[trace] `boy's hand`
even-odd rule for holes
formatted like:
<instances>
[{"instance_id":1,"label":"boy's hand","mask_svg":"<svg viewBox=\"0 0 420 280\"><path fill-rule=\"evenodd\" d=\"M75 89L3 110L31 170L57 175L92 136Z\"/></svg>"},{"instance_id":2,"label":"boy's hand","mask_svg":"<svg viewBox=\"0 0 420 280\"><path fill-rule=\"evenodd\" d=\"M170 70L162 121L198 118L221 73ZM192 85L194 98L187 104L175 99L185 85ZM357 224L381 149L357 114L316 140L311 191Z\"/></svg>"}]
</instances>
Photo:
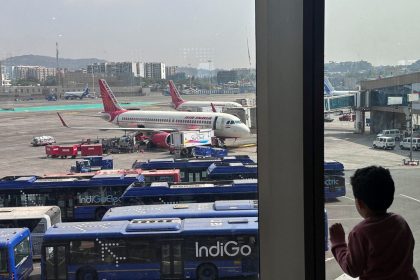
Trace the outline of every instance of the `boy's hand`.
<instances>
[{"instance_id":1,"label":"boy's hand","mask_svg":"<svg viewBox=\"0 0 420 280\"><path fill-rule=\"evenodd\" d=\"M339 223L335 223L329 228L330 238L331 243L334 244L345 243L345 233L343 228L341 224Z\"/></svg>"}]
</instances>

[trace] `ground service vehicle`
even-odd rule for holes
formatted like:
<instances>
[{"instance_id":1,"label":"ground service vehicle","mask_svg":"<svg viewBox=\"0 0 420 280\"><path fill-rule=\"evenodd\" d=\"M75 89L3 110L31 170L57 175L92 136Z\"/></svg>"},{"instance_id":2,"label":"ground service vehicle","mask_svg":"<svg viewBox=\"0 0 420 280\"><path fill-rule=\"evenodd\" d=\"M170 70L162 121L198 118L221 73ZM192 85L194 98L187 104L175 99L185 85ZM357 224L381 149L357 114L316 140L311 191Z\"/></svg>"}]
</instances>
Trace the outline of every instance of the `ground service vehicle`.
<instances>
[{"instance_id":1,"label":"ground service vehicle","mask_svg":"<svg viewBox=\"0 0 420 280\"><path fill-rule=\"evenodd\" d=\"M232 279L236 277L253 276L257 277L259 264L258 249L258 217L233 218L171 219L137 219L130 221L114 221L63 223L49 229L46 233L43 244L41 267L42 279L133 279L133 275L138 279L156 280L167 279Z\"/></svg>"},{"instance_id":2,"label":"ground service vehicle","mask_svg":"<svg viewBox=\"0 0 420 280\"><path fill-rule=\"evenodd\" d=\"M220 200L257 199L258 191L258 184L257 179L241 179L243 180L224 181L220 181L212 183L205 182L199 183L195 182L189 183L179 183L169 184L166 182L157 182L153 183L149 186L144 186L144 183L132 183L121 196L121 203L124 205L133 205L152 204L171 203L198 202L212 202Z\"/></svg>"},{"instance_id":3,"label":"ground service vehicle","mask_svg":"<svg viewBox=\"0 0 420 280\"><path fill-rule=\"evenodd\" d=\"M411 142L411 137L405 137L400 143L400 149L405 150L403 149L407 149L410 150ZM414 137L412 139L412 150L416 151L420 149L420 138Z\"/></svg>"},{"instance_id":4,"label":"ground service vehicle","mask_svg":"<svg viewBox=\"0 0 420 280\"><path fill-rule=\"evenodd\" d=\"M373 142L373 148L389 149L393 150L395 147L395 141L394 137L388 137L380 136L382 137L377 137Z\"/></svg>"},{"instance_id":5,"label":"ground service vehicle","mask_svg":"<svg viewBox=\"0 0 420 280\"><path fill-rule=\"evenodd\" d=\"M59 158L68 158L66 157L76 158L80 149L81 153L81 156L101 156L103 153L102 149L102 145L94 144L86 145L74 144L76 145L68 146L51 145L45 146L46 157L50 157L55 158L61 157Z\"/></svg>"},{"instance_id":6,"label":"ground service vehicle","mask_svg":"<svg viewBox=\"0 0 420 280\"><path fill-rule=\"evenodd\" d=\"M41 254L41 246L43 237L46 230L57 223L61 223L61 212L59 206L30 206L28 207L13 207L1 208L0 215L0 228L19 228L24 227L29 229L31 233L32 246L33 258L40 258Z\"/></svg>"},{"instance_id":7,"label":"ground service vehicle","mask_svg":"<svg viewBox=\"0 0 420 280\"><path fill-rule=\"evenodd\" d=\"M402 137L402 136L399 129L391 129L387 130L382 130L381 133L377 134L377 137L391 137L395 139L395 141L399 141Z\"/></svg>"},{"instance_id":8,"label":"ground service vehicle","mask_svg":"<svg viewBox=\"0 0 420 280\"><path fill-rule=\"evenodd\" d=\"M102 219L102 221L131 220L135 219L166 218L178 218L182 219L189 218L210 218L233 217L254 217L258 216L258 200L226 200L204 203L193 203L150 205L140 205L120 207L116 207L109 209Z\"/></svg>"},{"instance_id":9,"label":"ground service vehicle","mask_svg":"<svg viewBox=\"0 0 420 280\"><path fill-rule=\"evenodd\" d=\"M207 178L210 180L227 180L240 179L253 178L258 179L257 168L257 164L246 164L234 162L217 162L211 164L207 170Z\"/></svg>"},{"instance_id":10,"label":"ground service vehicle","mask_svg":"<svg viewBox=\"0 0 420 280\"><path fill-rule=\"evenodd\" d=\"M171 153L179 152L181 156L193 156L192 152L194 147L198 146L211 145L212 143L212 139L214 136L214 131L211 129L201 129L203 130L198 130L178 131L172 132L170 136L170 149Z\"/></svg>"},{"instance_id":11,"label":"ground service vehicle","mask_svg":"<svg viewBox=\"0 0 420 280\"><path fill-rule=\"evenodd\" d=\"M79 173L93 172L94 171L109 169L113 169L113 159L109 157L95 156L91 156L93 157L86 157L80 160L76 160L76 164L70 168L70 172Z\"/></svg>"},{"instance_id":12,"label":"ground service vehicle","mask_svg":"<svg viewBox=\"0 0 420 280\"><path fill-rule=\"evenodd\" d=\"M0 279L29 279L29 275L33 270L33 265L31 245L30 232L28 228L2 228L0 231Z\"/></svg>"},{"instance_id":13,"label":"ground service vehicle","mask_svg":"<svg viewBox=\"0 0 420 280\"><path fill-rule=\"evenodd\" d=\"M66 177L62 178L58 177L50 178L46 177L42 178L35 176L11 176L0 178L0 207L35 206L43 206L56 205L60 207L63 221L80 220L100 220L105 212L111 207L119 205L121 195L130 184L136 181L143 181L142 175L134 174L129 174L125 175L121 174L99 174L89 178L80 179L76 177Z\"/></svg>"},{"instance_id":14,"label":"ground service vehicle","mask_svg":"<svg viewBox=\"0 0 420 280\"><path fill-rule=\"evenodd\" d=\"M50 145L56 142L54 137L50 136L37 136L39 137L34 137L31 142L32 145L35 146L39 146Z\"/></svg>"},{"instance_id":15,"label":"ground service vehicle","mask_svg":"<svg viewBox=\"0 0 420 280\"><path fill-rule=\"evenodd\" d=\"M330 199L334 199L346 195L345 182L344 165L339 162L331 160L325 160L324 163L324 196L326 200Z\"/></svg>"},{"instance_id":16,"label":"ground service vehicle","mask_svg":"<svg viewBox=\"0 0 420 280\"><path fill-rule=\"evenodd\" d=\"M149 170L154 169L158 170L173 169L179 169L181 176L181 182L190 182L201 181L206 180L208 167L213 163L218 162L233 162L252 163L256 163L246 155L239 155L237 156L232 156L224 157L221 159L218 158L214 159L175 159L171 158L161 159L152 159L145 162L141 162L135 161L132 166L133 169L137 169Z\"/></svg>"}]
</instances>

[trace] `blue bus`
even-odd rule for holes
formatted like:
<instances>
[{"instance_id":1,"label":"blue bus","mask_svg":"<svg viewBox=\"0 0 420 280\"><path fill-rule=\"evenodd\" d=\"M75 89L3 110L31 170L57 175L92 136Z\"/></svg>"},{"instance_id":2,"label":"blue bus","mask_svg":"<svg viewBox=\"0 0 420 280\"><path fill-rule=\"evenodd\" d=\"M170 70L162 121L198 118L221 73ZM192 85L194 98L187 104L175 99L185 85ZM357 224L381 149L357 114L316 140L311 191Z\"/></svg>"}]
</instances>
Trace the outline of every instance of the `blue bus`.
<instances>
[{"instance_id":1,"label":"blue bus","mask_svg":"<svg viewBox=\"0 0 420 280\"><path fill-rule=\"evenodd\" d=\"M4 280L15 279L28 279L33 269L33 265L31 245L30 232L28 228L2 228L0 231L0 279Z\"/></svg>"},{"instance_id":2,"label":"blue bus","mask_svg":"<svg viewBox=\"0 0 420 280\"><path fill-rule=\"evenodd\" d=\"M210 165L207 170L207 179L214 180L230 180L237 179L254 178L258 178L257 169L257 163L247 163L249 164L238 162L217 162Z\"/></svg>"},{"instance_id":3,"label":"blue bus","mask_svg":"<svg viewBox=\"0 0 420 280\"><path fill-rule=\"evenodd\" d=\"M0 207L39 206L47 206L56 205L60 207L63 222L64 221L91 220L100 220L105 213L110 207L119 205L120 201L120 197L125 190L131 183L143 181L144 177L138 174L99 174L92 177L82 179L75 177L54 178L31 176L13 176L5 177L0 179Z\"/></svg>"},{"instance_id":4,"label":"blue bus","mask_svg":"<svg viewBox=\"0 0 420 280\"><path fill-rule=\"evenodd\" d=\"M230 279L237 277L257 277L259 268L258 241L258 217L242 217L240 218L220 218L180 219L169 218L157 219L138 219L126 221L78 222L58 224L47 231L44 237L41 264L41 275L43 280L86 279L145 279L149 280L178 279L197 279L201 280L225 278Z\"/></svg>"},{"instance_id":5,"label":"blue bus","mask_svg":"<svg viewBox=\"0 0 420 280\"><path fill-rule=\"evenodd\" d=\"M334 199L346 195L345 180L344 169L344 165L337 161L328 160L330 161L324 161L324 190L325 200Z\"/></svg>"},{"instance_id":6,"label":"blue bus","mask_svg":"<svg viewBox=\"0 0 420 280\"><path fill-rule=\"evenodd\" d=\"M169 203L204 202L213 202L219 200L253 200L258 199L258 184L257 179L240 179L242 180L224 181L217 182L177 183L169 184L166 182L156 182L146 186L144 183L132 183L121 196L121 201L123 205L132 205L155 204Z\"/></svg>"},{"instance_id":7,"label":"blue bus","mask_svg":"<svg viewBox=\"0 0 420 280\"><path fill-rule=\"evenodd\" d=\"M252 163L256 163L247 155L240 155L236 156L228 156L221 159L175 159L171 158L161 159L151 159L146 162L141 162L135 161L132 166L133 169L153 170L154 169L158 170L173 169L180 169L181 177L181 182L190 182L203 181L207 180L207 170L209 166L213 163L218 162L231 162Z\"/></svg>"},{"instance_id":8,"label":"blue bus","mask_svg":"<svg viewBox=\"0 0 420 280\"><path fill-rule=\"evenodd\" d=\"M166 218L178 218L182 219L189 218L210 218L214 217L218 218L223 217L254 217L258 216L258 200L227 200L225 201L218 201L206 203L191 203L177 204L143 205L117 207L109 209L102 219L102 221L131 220L135 219Z\"/></svg>"}]
</instances>

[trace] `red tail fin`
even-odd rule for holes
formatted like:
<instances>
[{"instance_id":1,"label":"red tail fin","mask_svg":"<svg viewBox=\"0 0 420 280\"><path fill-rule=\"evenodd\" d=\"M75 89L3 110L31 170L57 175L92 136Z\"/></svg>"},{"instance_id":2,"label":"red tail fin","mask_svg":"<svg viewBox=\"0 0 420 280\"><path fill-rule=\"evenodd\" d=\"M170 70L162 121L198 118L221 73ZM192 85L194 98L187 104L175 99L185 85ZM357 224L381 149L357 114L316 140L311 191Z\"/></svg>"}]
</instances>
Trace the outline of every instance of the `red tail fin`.
<instances>
[{"instance_id":1,"label":"red tail fin","mask_svg":"<svg viewBox=\"0 0 420 280\"><path fill-rule=\"evenodd\" d=\"M176 108L180 105L185 102L181 97L179 93L172 80L170 80L169 83L170 90L170 94L172 99L172 102L175 108Z\"/></svg>"},{"instance_id":2,"label":"red tail fin","mask_svg":"<svg viewBox=\"0 0 420 280\"><path fill-rule=\"evenodd\" d=\"M215 107L213 103L209 103L211 104L212 112L217 112Z\"/></svg>"},{"instance_id":3,"label":"red tail fin","mask_svg":"<svg viewBox=\"0 0 420 280\"><path fill-rule=\"evenodd\" d=\"M104 108L105 113L110 113L123 110L119 104L112 91L104 79L100 79L99 81L99 85Z\"/></svg>"}]
</instances>

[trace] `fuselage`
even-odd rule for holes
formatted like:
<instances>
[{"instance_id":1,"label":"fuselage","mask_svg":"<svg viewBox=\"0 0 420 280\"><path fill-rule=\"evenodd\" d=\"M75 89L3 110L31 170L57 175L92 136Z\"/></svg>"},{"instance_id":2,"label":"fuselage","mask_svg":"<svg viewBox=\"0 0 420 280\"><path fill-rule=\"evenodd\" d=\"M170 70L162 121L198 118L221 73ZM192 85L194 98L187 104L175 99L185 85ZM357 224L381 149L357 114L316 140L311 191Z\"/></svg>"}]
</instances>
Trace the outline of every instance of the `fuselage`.
<instances>
[{"instance_id":1,"label":"fuselage","mask_svg":"<svg viewBox=\"0 0 420 280\"><path fill-rule=\"evenodd\" d=\"M185 101L177 106L176 109L179 110L187 110L193 107L211 107L212 103L214 107L232 108L242 108L242 105L236 102L231 102L213 101L215 102L209 101Z\"/></svg>"},{"instance_id":2,"label":"fuselage","mask_svg":"<svg viewBox=\"0 0 420 280\"><path fill-rule=\"evenodd\" d=\"M134 128L154 128L163 130L168 129L180 130L203 129L213 129L215 133L215 136L223 138L239 138L249 136L250 132L249 128L235 116L225 113L203 112L180 112L158 111L125 111L115 116L111 122L121 127ZM103 113L108 117L108 113Z\"/></svg>"}]
</instances>

